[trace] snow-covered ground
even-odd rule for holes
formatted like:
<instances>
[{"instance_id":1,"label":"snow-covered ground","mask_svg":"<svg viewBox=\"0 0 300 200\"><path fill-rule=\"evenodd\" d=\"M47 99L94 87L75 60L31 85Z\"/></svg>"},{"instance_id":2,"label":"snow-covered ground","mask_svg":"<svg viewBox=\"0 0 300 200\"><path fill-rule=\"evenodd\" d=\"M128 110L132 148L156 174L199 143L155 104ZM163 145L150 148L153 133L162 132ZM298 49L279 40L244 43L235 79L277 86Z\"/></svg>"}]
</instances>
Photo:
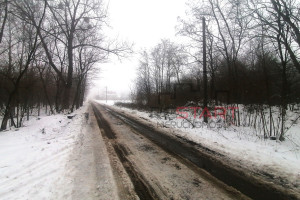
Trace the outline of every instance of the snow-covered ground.
<instances>
[{"instance_id":1,"label":"snow-covered ground","mask_svg":"<svg viewBox=\"0 0 300 200\"><path fill-rule=\"evenodd\" d=\"M64 113L50 116L34 116L28 121L24 121L24 127L0 132L0 199L38 199L87 199L108 199L113 196L117 200L116 188L104 143L91 110L87 104L70 115L74 117L70 119ZM142 120L150 121L154 125L164 129L171 134L182 137L200 144L226 155L236 161L242 163L254 171L258 169L268 173L277 178L290 181L287 185L300 189L300 127L299 123L292 127L286 135L286 141L278 142L274 140L265 140L257 136L251 129L239 127L215 128L200 127L192 128L174 128L161 127L172 122L179 124L185 119L178 119L174 117L156 113L144 112L113 106L113 108L118 109ZM86 117L87 112L91 114L88 121ZM107 104L113 105L114 101L108 101Z\"/></svg>"},{"instance_id":2,"label":"snow-covered ground","mask_svg":"<svg viewBox=\"0 0 300 200\"><path fill-rule=\"evenodd\" d=\"M260 170L276 179L289 180L286 184L294 188L299 188L295 190L300 190L300 122L294 126L287 132L285 141L281 142L274 140L264 139L260 137L249 127L240 127L230 126L225 128L216 126L216 124L213 124L209 127L200 125L193 128L185 119L178 119L176 115L168 115L150 112L128 109L128 108L113 106L113 108L118 109L140 119L152 122L156 126L162 128L170 133L180 137L182 137L205 146L211 149L221 153L246 166L256 172L256 170Z\"/></svg>"},{"instance_id":3,"label":"snow-covered ground","mask_svg":"<svg viewBox=\"0 0 300 200\"><path fill-rule=\"evenodd\" d=\"M64 199L71 191L73 186L71 178L66 175L71 172L67 165L70 160L70 155L78 139L84 118L84 113L88 107L84 107L72 114L73 118L69 119L66 115L60 114L49 116L32 117L29 121L24 121L24 127L7 131L0 132L0 199Z\"/></svg>"}]
</instances>

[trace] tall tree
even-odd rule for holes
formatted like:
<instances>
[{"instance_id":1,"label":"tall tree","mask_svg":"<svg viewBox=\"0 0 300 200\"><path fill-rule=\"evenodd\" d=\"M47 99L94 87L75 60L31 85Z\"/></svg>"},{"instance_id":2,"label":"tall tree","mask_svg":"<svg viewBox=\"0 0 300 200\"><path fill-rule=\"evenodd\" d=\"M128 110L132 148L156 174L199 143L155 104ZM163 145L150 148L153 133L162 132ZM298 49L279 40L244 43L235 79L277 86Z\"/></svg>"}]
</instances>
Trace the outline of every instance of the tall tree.
<instances>
[{"instance_id":1,"label":"tall tree","mask_svg":"<svg viewBox=\"0 0 300 200\"><path fill-rule=\"evenodd\" d=\"M45 16L46 6L44 6L41 13L37 12L34 14L41 16L36 27L26 24L22 19L26 18L23 12L20 12L17 5L11 9L14 11L15 16L14 20L10 20L10 23L13 22L18 32L23 34L21 35L12 35L16 43L16 49L14 49L17 53L14 64L9 63L9 68L13 67L17 69L12 75L9 69L6 77L10 79L13 84L12 90L9 93L8 99L6 103L5 108L3 119L1 125L1 130L6 129L8 121L10 117L15 126L20 126L14 123L13 116L13 112L14 106L12 105L14 100L15 99L19 89L21 81L27 71L32 63L37 49L39 44L38 33L40 29L43 19ZM12 54L12 50L8 50L8 54ZM19 6L20 5L25 2L20 2ZM8 48L10 49L13 47L9 46ZM8 43L9 45L12 43ZM11 55L8 56L11 57Z\"/></svg>"},{"instance_id":2,"label":"tall tree","mask_svg":"<svg viewBox=\"0 0 300 200\"><path fill-rule=\"evenodd\" d=\"M299 58L300 40L299 21L300 17L299 8L299 3L294 0L272 0L268 1L256 0L248 0L248 13L252 15L254 22L259 25L265 25L267 31L264 36L276 41L278 33L280 36L280 44L284 45L296 69L300 74L300 63ZM287 36L282 30L283 26L289 27L290 30ZM280 23L277 23L279 19Z\"/></svg>"}]
</instances>

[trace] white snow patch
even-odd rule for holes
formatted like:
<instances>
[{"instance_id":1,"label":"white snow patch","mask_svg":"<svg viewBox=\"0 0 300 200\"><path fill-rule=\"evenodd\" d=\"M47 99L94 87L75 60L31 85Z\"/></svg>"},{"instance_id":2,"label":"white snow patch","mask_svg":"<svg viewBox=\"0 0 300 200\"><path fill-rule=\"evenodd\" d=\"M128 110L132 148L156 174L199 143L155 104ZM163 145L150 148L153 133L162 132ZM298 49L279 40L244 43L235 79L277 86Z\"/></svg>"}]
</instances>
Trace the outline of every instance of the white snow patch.
<instances>
[{"instance_id":1,"label":"white snow patch","mask_svg":"<svg viewBox=\"0 0 300 200\"><path fill-rule=\"evenodd\" d=\"M0 199L65 199L66 195L69 194L72 189L71 179L63 178L68 171L65 167L75 144L84 116L82 113L86 110L86 105L84 107L69 115L75 116L71 119L67 119L67 115L60 114L49 116L33 117L28 121L24 122L24 127L7 131L0 132Z\"/></svg>"}]
</instances>

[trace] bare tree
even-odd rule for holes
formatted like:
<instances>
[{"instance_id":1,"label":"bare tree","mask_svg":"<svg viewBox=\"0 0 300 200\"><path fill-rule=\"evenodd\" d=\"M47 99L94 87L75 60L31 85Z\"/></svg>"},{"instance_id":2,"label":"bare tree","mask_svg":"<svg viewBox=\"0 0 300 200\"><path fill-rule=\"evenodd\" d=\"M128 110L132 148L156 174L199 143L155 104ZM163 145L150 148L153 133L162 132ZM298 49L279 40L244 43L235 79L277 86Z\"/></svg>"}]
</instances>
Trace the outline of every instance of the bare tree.
<instances>
[{"instance_id":1,"label":"bare tree","mask_svg":"<svg viewBox=\"0 0 300 200\"><path fill-rule=\"evenodd\" d=\"M13 118L13 111L14 107L13 103L18 92L20 85L22 79L32 63L37 49L39 44L38 35L38 31L36 31L36 27L28 25L23 21L19 19L21 19L24 17L22 12L19 12L18 7L14 7L15 14L16 18L8 23L10 23L14 21L17 22L13 25L17 27L17 30L23 35L15 35L15 33L13 37L17 45L15 51L18 52L16 56L14 64L9 63L9 68L13 67L18 69L14 72L16 73L11 74L10 69L6 75L7 78L10 79L13 84L12 90L9 93L8 99L6 103L5 108L3 119L1 125L1 130L6 129L9 118L11 118L12 122L17 128L21 124L15 124ZM43 19L45 15L45 5L42 13L35 13L37 14L41 14L41 17L37 25L38 30L40 29ZM11 54L11 50L9 50L8 53ZM11 45L7 48L11 49ZM17 50L21 50L19 53ZM8 56L11 57L11 55Z\"/></svg>"},{"instance_id":2,"label":"bare tree","mask_svg":"<svg viewBox=\"0 0 300 200\"><path fill-rule=\"evenodd\" d=\"M173 87L175 83L180 83L183 75L182 67L186 65L187 61L187 56L183 47L174 43L169 40L163 40L149 51L142 51L138 71L138 76L136 82L136 88L135 94L137 102L143 102L149 104L150 101L158 106L162 105L160 101L162 94L171 94L174 88ZM155 101L154 96L156 99Z\"/></svg>"},{"instance_id":3,"label":"bare tree","mask_svg":"<svg viewBox=\"0 0 300 200\"><path fill-rule=\"evenodd\" d=\"M136 98L140 103L144 101L146 101L147 104L149 104L151 96L152 90L154 90L153 86L151 83L151 79L152 79L150 70L149 56L147 52L145 51L144 50L141 54L140 62L139 63L137 79L136 90L137 91Z\"/></svg>"},{"instance_id":4,"label":"bare tree","mask_svg":"<svg viewBox=\"0 0 300 200\"><path fill-rule=\"evenodd\" d=\"M300 46L300 36L299 25L300 13L298 12L299 4L296 0L289 0L285 1L281 0L270 0L269 2L258 0L248 0L248 6L249 12L253 17L253 21L256 20L257 24L265 26L267 31L264 36L277 41L277 34L281 35L280 36L280 43L283 44L289 55L295 67L300 74L299 50ZM290 30L288 35L285 35L282 31L282 26L289 26ZM277 23L279 19L280 23Z\"/></svg>"},{"instance_id":5,"label":"bare tree","mask_svg":"<svg viewBox=\"0 0 300 200\"><path fill-rule=\"evenodd\" d=\"M8 0L3 0L5 1L0 1L0 13L1 11L0 16L1 23L0 36L0 43L2 42L3 34L4 34L4 30L8 16Z\"/></svg>"},{"instance_id":6,"label":"bare tree","mask_svg":"<svg viewBox=\"0 0 300 200\"><path fill-rule=\"evenodd\" d=\"M72 95L71 94L75 67L74 60L75 53L78 48L85 47L94 48L102 51L108 54L114 54L119 56L123 56L128 53L130 53L130 47L126 45L115 42L104 42L104 37L101 31L101 27L105 24L106 14L103 4L101 0L65 0L61 2L44 0L47 7L47 17L42 28L38 31L39 39L40 39L49 64L57 74L63 86L64 92L62 106L63 104L63 109L68 109L70 104ZM82 34L83 32L86 38L93 34L93 40L85 40L84 44L77 35ZM29 21L37 28L36 18L28 17ZM22 11L28 15L32 15L32 10L29 9L25 10ZM51 50L51 42L55 40L55 48Z\"/></svg>"}]
</instances>

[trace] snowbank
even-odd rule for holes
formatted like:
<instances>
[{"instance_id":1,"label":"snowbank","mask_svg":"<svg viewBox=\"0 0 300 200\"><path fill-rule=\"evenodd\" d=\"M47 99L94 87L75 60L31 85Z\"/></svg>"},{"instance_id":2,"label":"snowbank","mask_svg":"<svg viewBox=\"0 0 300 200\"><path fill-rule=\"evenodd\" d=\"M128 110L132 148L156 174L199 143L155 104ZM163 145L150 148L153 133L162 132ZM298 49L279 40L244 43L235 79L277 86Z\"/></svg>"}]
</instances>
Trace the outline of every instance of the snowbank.
<instances>
[{"instance_id":1,"label":"snowbank","mask_svg":"<svg viewBox=\"0 0 300 200\"><path fill-rule=\"evenodd\" d=\"M73 118L69 119L66 115L60 114L49 116L34 117L24 123L24 127L17 129L13 129L8 131L0 132L0 199L64 199L65 195L69 194L72 189L71 179L67 179L65 176L68 171L66 165L75 144L78 133L85 117L83 113L86 109L86 105L84 107L72 114Z\"/></svg>"}]
</instances>

